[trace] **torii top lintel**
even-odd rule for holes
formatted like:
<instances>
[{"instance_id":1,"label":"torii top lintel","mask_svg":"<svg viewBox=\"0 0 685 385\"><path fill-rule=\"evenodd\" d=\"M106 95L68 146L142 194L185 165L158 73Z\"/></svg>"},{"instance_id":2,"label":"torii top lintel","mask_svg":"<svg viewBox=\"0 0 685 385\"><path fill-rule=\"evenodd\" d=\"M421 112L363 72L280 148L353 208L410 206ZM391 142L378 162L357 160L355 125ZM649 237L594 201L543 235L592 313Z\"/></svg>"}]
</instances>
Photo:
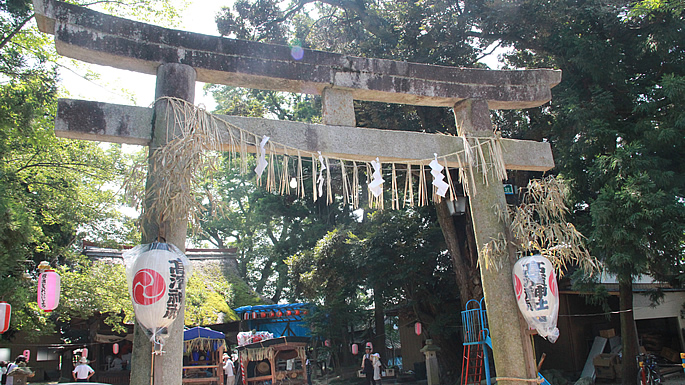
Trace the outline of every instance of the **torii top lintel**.
<instances>
[{"instance_id":1,"label":"torii top lintel","mask_svg":"<svg viewBox=\"0 0 685 385\"><path fill-rule=\"evenodd\" d=\"M155 75L158 66L165 63L179 63L188 65L196 69L198 81L225 85L311 94L320 94L325 87L333 87L352 91L354 99L361 100L418 105L451 107L462 99L486 99L491 109L514 109L536 107L550 100L552 88L561 81L561 71L546 69L501 71L450 67L377 59L370 59L305 49L301 60L295 60L291 55L291 47L218 37L170 29L108 15L74 5L52 0L33 0L36 18L41 31L55 35L57 51L62 55L92 63Z\"/></svg>"}]
</instances>

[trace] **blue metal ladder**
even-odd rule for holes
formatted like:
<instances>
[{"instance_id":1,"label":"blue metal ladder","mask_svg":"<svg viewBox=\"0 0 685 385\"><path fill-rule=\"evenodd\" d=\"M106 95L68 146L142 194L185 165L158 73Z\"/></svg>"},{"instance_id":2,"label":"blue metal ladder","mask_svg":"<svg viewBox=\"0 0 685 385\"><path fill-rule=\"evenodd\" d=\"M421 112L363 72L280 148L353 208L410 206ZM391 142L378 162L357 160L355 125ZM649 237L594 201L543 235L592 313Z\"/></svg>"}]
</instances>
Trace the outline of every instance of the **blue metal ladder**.
<instances>
[{"instance_id":1,"label":"blue metal ladder","mask_svg":"<svg viewBox=\"0 0 685 385\"><path fill-rule=\"evenodd\" d=\"M487 324L486 311L484 307L484 299L467 301L466 310L462 311L462 319L464 344L464 351L462 367L461 385L480 384L484 370L487 385L491 385L488 348L492 349L492 345Z\"/></svg>"}]
</instances>

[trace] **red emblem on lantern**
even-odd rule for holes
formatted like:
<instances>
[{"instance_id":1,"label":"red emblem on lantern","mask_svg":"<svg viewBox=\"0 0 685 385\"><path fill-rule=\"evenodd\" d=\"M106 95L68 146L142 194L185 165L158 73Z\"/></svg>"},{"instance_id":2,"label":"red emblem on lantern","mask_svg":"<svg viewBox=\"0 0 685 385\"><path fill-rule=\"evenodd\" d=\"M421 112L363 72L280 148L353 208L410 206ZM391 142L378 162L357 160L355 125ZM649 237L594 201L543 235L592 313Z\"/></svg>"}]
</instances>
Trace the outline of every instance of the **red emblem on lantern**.
<instances>
[{"instance_id":1,"label":"red emblem on lantern","mask_svg":"<svg viewBox=\"0 0 685 385\"><path fill-rule=\"evenodd\" d=\"M163 277L157 271L150 269L140 269L133 278L132 288L132 295L133 299L137 304L144 305L150 305L160 300L164 295L166 291L166 284Z\"/></svg>"},{"instance_id":2,"label":"red emblem on lantern","mask_svg":"<svg viewBox=\"0 0 685 385\"><path fill-rule=\"evenodd\" d=\"M11 304L4 302L0 302L0 334L4 333L9 329L11 314Z\"/></svg>"}]
</instances>

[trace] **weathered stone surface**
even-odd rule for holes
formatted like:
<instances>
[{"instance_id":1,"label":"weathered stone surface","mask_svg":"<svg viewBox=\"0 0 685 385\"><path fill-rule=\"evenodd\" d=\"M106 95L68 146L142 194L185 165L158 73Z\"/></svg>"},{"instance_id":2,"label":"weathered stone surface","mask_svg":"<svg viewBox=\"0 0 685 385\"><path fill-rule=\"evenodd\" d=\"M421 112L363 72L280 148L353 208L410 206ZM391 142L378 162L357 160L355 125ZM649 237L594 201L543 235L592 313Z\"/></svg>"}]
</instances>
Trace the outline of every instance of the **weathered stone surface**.
<instances>
[{"instance_id":1,"label":"weathered stone surface","mask_svg":"<svg viewBox=\"0 0 685 385\"><path fill-rule=\"evenodd\" d=\"M152 108L136 107L96 102L70 99L59 99L58 104L57 116L55 120L55 131L58 136L67 138L141 145L148 145L151 139L151 129L153 113Z\"/></svg>"},{"instance_id":2,"label":"weathered stone surface","mask_svg":"<svg viewBox=\"0 0 685 385\"><path fill-rule=\"evenodd\" d=\"M300 93L319 94L327 87L346 88L353 92L353 99L394 103L451 107L462 99L487 99L490 109L512 109L538 106L550 100L552 87L560 82L561 72L545 69L510 71L498 71L450 67L355 57L332 53L305 49L302 60L294 60L289 47L217 37L169 29L116 17L57 1L47 0L34 0L37 21L41 30L55 35L57 49L60 54L88 62L151 74L155 74L158 66L163 63L178 63L192 66L197 72L197 80L203 82Z\"/></svg>"},{"instance_id":3,"label":"weathered stone surface","mask_svg":"<svg viewBox=\"0 0 685 385\"><path fill-rule=\"evenodd\" d=\"M382 129L336 126L221 115L217 115L218 118L259 136L268 135L272 141L291 147L311 152L321 151L325 156L340 158L352 158L369 161L379 157L382 162L399 162L406 159L419 160L432 159L434 153L441 155L454 153L463 149L461 138L444 135ZM93 125L78 117L86 115L99 115L108 111L116 112L115 116L128 121L147 122L147 133L143 133L143 127L139 126L135 137L119 136L107 129L103 137L97 136L97 140L134 144L150 144L150 122L152 118L152 109L65 99L59 99L58 112L55 124L57 136L75 139L93 139L97 133ZM515 170L546 171L554 167L550 143L507 139L502 139L503 155L507 169ZM452 157L447 159L450 167L459 167L456 158ZM78 109L72 108L73 105L79 105Z\"/></svg>"},{"instance_id":4,"label":"weathered stone surface","mask_svg":"<svg viewBox=\"0 0 685 385\"><path fill-rule=\"evenodd\" d=\"M330 88L324 88L322 95L322 113L323 123L327 125L355 127L356 126L356 122L352 92L345 90Z\"/></svg>"}]
</instances>

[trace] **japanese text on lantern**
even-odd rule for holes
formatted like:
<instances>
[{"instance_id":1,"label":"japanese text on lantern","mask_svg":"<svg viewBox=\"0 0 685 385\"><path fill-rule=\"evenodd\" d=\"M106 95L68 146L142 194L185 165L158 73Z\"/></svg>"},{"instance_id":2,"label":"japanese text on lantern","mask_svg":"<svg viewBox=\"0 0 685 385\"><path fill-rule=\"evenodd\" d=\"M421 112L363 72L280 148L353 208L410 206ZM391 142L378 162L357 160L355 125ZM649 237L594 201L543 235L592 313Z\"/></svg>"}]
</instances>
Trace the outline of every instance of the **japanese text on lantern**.
<instances>
[{"instance_id":1,"label":"japanese text on lantern","mask_svg":"<svg viewBox=\"0 0 685 385\"><path fill-rule=\"evenodd\" d=\"M528 306L529 310L535 311L546 310L549 308L548 303L546 299L547 291L546 269L544 263L532 262L524 265L524 278L526 290L524 290L526 296L525 301ZM533 301L530 300L529 294L533 294Z\"/></svg>"},{"instance_id":2,"label":"japanese text on lantern","mask_svg":"<svg viewBox=\"0 0 685 385\"><path fill-rule=\"evenodd\" d=\"M182 288L184 283L185 271L182 259L178 258L174 260L169 260L169 263L174 265L169 267L170 279L166 314L162 317L172 319L177 317L183 298Z\"/></svg>"}]
</instances>

